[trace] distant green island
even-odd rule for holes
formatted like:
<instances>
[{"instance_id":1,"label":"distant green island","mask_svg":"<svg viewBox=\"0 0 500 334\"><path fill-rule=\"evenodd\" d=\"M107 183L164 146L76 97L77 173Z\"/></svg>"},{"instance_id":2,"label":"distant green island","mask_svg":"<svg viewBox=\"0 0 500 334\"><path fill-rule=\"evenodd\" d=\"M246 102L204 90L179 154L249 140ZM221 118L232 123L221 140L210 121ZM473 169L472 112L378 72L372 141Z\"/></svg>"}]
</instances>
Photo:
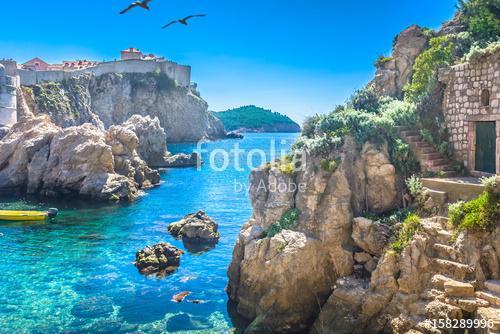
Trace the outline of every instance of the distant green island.
<instances>
[{"instance_id":1,"label":"distant green island","mask_svg":"<svg viewBox=\"0 0 500 334\"><path fill-rule=\"evenodd\" d=\"M285 115L253 105L250 105L219 112L212 113L223 122L226 131L248 132L300 132L301 130L300 126L290 118Z\"/></svg>"}]
</instances>

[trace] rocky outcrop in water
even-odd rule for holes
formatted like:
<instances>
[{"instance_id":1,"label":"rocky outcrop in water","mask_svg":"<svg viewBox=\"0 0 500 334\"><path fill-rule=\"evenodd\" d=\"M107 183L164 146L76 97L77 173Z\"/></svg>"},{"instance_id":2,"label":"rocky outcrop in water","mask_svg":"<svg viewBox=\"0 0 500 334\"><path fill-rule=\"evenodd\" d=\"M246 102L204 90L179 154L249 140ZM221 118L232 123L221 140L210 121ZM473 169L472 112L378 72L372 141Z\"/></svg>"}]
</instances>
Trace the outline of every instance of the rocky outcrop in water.
<instances>
[{"instance_id":1,"label":"rocky outcrop in water","mask_svg":"<svg viewBox=\"0 0 500 334\"><path fill-rule=\"evenodd\" d=\"M150 275L155 274L160 277L167 275L175 270L180 264L180 259L184 252L168 243L160 243L150 246L148 246L136 253L136 258L135 265L142 274Z\"/></svg>"},{"instance_id":2,"label":"rocky outcrop in water","mask_svg":"<svg viewBox=\"0 0 500 334\"><path fill-rule=\"evenodd\" d=\"M304 169L292 175L283 173L278 166L265 166L252 171L250 178L250 196L253 209L252 218L243 227L235 246L232 261L228 271L229 278L228 293L237 304L238 313L252 321L247 333L274 332L299 332L309 327L317 317L321 306L327 299L337 278L353 274L355 244L352 240L352 217L367 209L382 212L395 208L399 203L395 170L389 161L386 147L368 143L359 149L351 138L347 138L342 148L330 154L341 157L341 162L338 168L333 172L320 168L322 157L306 155L307 164ZM271 237L265 237L265 231L279 220L292 208L299 210L300 216L293 231L286 229ZM297 191L288 187L279 187L279 185L303 185L303 191Z\"/></svg>"},{"instance_id":3,"label":"rocky outcrop in water","mask_svg":"<svg viewBox=\"0 0 500 334\"><path fill-rule=\"evenodd\" d=\"M419 54L427 48L429 38L425 33L423 29L416 25L412 25L403 31L396 37L391 57L383 58L376 63L377 69L374 81L372 83L375 91L380 95L386 95L399 98L402 97L403 87L412 80L413 67L415 60Z\"/></svg>"},{"instance_id":4,"label":"rocky outcrop in water","mask_svg":"<svg viewBox=\"0 0 500 334\"><path fill-rule=\"evenodd\" d=\"M159 176L157 172L150 169L138 155L136 151L138 140L134 133L119 126L112 127L107 133L90 124L65 128L63 129L52 123L47 115L37 117L26 117L20 120L0 142L0 192L5 193L23 192L51 197L72 196L102 200L132 200L138 197L138 189L149 187L159 183Z\"/></svg>"},{"instance_id":5,"label":"rocky outcrop in water","mask_svg":"<svg viewBox=\"0 0 500 334\"><path fill-rule=\"evenodd\" d=\"M168 230L174 237L179 238L188 243L198 243L213 244L218 242L220 236L218 230L218 224L204 212L201 210L195 213L186 215L184 218L177 222L172 223L168 226Z\"/></svg>"},{"instance_id":6,"label":"rocky outcrop in water","mask_svg":"<svg viewBox=\"0 0 500 334\"><path fill-rule=\"evenodd\" d=\"M207 112L207 103L187 88L179 87L165 75L153 73L142 74L138 73L117 74L112 73L99 76L88 74L66 80L62 83L48 82L29 87L23 87L23 95L33 114L46 114L50 115L55 124L65 127L90 123L101 129L124 123L134 115L157 117L161 125L165 130L169 142L196 141L205 138L211 139L224 137L225 133L222 123L211 114Z\"/></svg>"}]
</instances>

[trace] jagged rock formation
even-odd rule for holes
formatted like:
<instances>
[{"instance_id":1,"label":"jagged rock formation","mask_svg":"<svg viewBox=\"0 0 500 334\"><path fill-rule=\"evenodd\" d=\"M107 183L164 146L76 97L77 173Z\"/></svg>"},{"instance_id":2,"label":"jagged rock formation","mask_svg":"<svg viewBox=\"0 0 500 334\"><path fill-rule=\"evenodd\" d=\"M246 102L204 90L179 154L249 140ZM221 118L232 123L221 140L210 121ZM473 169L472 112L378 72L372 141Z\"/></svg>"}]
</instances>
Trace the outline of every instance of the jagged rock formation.
<instances>
[{"instance_id":1,"label":"jagged rock formation","mask_svg":"<svg viewBox=\"0 0 500 334\"><path fill-rule=\"evenodd\" d=\"M0 142L0 192L5 193L24 192L50 197L71 195L102 200L134 200L138 195L138 189L150 187L159 183L159 174L149 168L136 152L138 139L133 132L119 126L114 126L107 133L90 124L65 128L63 129L53 124L47 115L35 117L25 117L12 127L11 131Z\"/></svg>"},{"instance_id":2,"label":"jagged rock formation","mask_svg":"<svg viewBox=\"0 0 500 334\"><path fill-rule=\"evenodd\" d=\"M423 29L416 25L412 25L403 31L396 37L393 49L392 56L376 63L377 69L375 77L372 83L374 90L380 95L385 95L402 98L402 90L405 85L411 81L413 70L413 66L416 58L427 46L429 37L425 34Z\"/></svg>"},{"instance_id":3,"label":"jagged rock formation","mask_svg":"<svg viewBox=\"0 0 500 334\"><path fill-rule=\"evenodd\" d=\"M28 87L23 87L23 94L28 105L34 114L49 114L55 124L65 127L86 123L90 123L99 128L108 128L113 125L122 124L135 114L146 116L157 117L161 126L165 129L169 142L190 141L196 141L205 138L219 138L224 137L225 133L222 123L211 114L207 112L207 103L187 88L178 86L170 79L166 75L153 73L142 74L138 73L121 74L111 73L96 77L90 74L83 74L78 77L68 79L61 83L50 82Z\"/></svg>"},{"instance_id":4,"label":"jagged rock formation","mask_svg":"<svg viewBox=\"0 0 500 334\"><path fill-rule=\"evenodd\" d=\"M442 217L435 217L422 221L423 229L400 254L388 251L384 253L370 278L358 278L351 276L338 279L333 292L323 307L311 331L313 333L435 333L431 321L435 319L452 319L475 318L495 321L495 327L490 329L493 333L500 329L500 320L498 316L500 301L500 295L488 288L492 283L488 279L499 279L500 247L500 227L490 233L463 232L455 243L449 243L453 235L447 230L448 220Z\"/></svg>"},{"instance_id":5,"label":"jagged rock formation","mask_svg":"<svg viewBox=\"0 0 500 334\"><path fill-rule=\"evenodd\" d=\"M355 246L351 237L353 216L365 210L382 212L395 208L399 203L397 182L394 168L389 161L386 145L377 146L367 143L360 149L349 136L340 151L330 153L342 157L341 165L333 173L320 168L321 157L307 155L305 168L294 175L284 174L278 167L265 166L252 171L250 178L250 196L254 215L243 227L235 246L232 261L228 271L229 279L228 294L238 304L237 309L240 314L253 321L247 332L300 332L311 325L319 312L319 307L326 301L337 278L353 274ZM297 208L301 213L295 231L285 230L270 238L264 237L263 231L281 218L291 208ZM302 192L276 187L280 185L304 185Z\"/></svg>"}]
</instances>

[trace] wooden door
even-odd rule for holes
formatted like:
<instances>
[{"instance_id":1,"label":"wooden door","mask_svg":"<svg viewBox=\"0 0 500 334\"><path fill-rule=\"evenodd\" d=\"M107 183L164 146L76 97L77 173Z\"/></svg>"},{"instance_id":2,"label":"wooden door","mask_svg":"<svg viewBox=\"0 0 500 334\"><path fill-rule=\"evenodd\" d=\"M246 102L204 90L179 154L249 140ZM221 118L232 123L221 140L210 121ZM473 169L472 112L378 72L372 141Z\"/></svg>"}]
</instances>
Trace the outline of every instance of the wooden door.
<instances>
[{"instance_id":1,"label":"wooden door","mask_svg":"<svg viewBox=\"0 0 500 334\"><path fill-rule=\"evenodd\" d=\"M475 170L494 174L496 173L496 122L476 122L476 143L475 166Z\"/></svg>"}]
</instances>

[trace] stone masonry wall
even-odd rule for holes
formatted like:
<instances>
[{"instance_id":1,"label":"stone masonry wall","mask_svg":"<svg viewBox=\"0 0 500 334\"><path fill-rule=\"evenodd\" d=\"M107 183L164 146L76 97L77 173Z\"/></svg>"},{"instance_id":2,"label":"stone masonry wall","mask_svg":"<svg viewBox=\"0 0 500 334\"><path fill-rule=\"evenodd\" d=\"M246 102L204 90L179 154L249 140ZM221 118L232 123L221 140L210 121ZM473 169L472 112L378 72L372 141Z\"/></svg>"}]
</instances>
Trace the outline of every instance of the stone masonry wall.
<instances>
[{"instance_id":1,"label":"stone masonry wall","mask_svg":"<svg viewBox=\"0 0 500 334\"><path fill-rule=\"evenodd\" d=\"M473 63L463 63L440 71L438 80L446 84L443 106L444 115L450 135L450 141L453 146L455 158L463 163L469 170L474 171L475 165L475 123L482 121L496 121L496 131L497 135L496 146L496 173L500 174L500 66L499 62L500 52L485 56Z\"/></svg>"},{"instance_id":2,"label":"stone masonry wall","mask_svg":"<svg viewBox=\"0 0 500 334\"><path fill-rule=\"evenodd\" d=\"M85 73L91 73L97 76L109 73L149 73L157 71L164 73L177 82L181 87L189 87L191 82L191 67L178 64L174 62L166 61L162 62L142 60L134 59L136 60L115 61L102 63L96 66L80 70L72 71L40 71L18 70L20 78L21 85L30 86L46 81L60 82L66 79L78 76Z\"/></svg>"}]
</instances>

